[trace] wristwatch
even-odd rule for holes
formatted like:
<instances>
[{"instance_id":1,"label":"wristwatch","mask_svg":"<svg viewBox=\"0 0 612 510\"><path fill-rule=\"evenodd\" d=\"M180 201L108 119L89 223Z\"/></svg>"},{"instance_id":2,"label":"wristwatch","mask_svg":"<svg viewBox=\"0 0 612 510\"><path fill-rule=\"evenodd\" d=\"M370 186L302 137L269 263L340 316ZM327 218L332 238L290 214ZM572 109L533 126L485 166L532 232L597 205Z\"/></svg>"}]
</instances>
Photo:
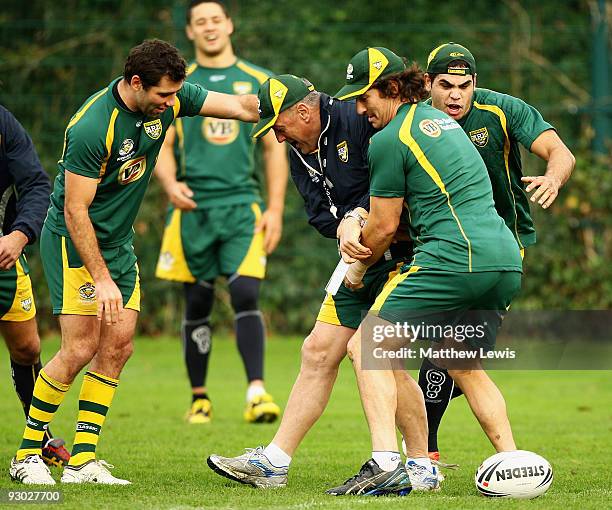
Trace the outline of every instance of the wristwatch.
<instances>
[{"instance_id":1,"label":"wristwatch","mask_svg":"<svg viewBox=\"0 0 612 510\"><path fill-rule=\"evenodd\" d=\"M361 228L362 229L366 222L366 218L365 218L355 209L349 211L344 215L344 219L351 217L357 219Z\"/></svg>"}]
</instances>

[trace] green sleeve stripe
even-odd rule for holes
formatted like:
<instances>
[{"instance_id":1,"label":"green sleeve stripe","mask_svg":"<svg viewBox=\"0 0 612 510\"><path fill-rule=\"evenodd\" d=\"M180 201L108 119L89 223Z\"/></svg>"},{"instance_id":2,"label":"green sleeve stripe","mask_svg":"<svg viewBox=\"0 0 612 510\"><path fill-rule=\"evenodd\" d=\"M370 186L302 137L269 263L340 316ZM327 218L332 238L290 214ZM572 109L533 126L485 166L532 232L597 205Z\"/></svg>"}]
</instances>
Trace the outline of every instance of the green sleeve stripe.
<instances>
[{"instance_id":1,"label":"green sleeve stripe","mask_svg":"<svg viewBox=\"0 0 612 510\"><path fill-rule=\"evenodd\" d=\"M269 77L268 74L253 68L240 60L236 62L236 66L243 71L253 77L258 81L260 85L264 83Z\"/></svg>"},{"instance_id":2,"label":"green sleeve stripe","mask_svg":"<svg viewBox=\"0 0 612 510\"><path fill-rule=\"evenodd\" d=\"M512 197L515 219L514 223L515 227L514 235L521 250L525 248L521 242L518 230L518 212L517 212L515 196L512 189L512 184L510 175L509 164L510 142L507 130L507 120L504 111L497 106L480 104L474 101L474 107L481 110L489 111L498 117L504 133L504 163L506 171L508 183L508 188Z\"/></svg>"},{"instance_id":3,"label":"green sleeve stripe","mask_svg":"<svg viewBox=\"0 0 612 510\"><path fill-rule=\"evenodd\" d=\"M438 172L427 158L422 150L412 135L411 130L413 120L417 106L417 104L413 104L410 108L409 112L400 129L399 134L400 139L411 151L419 164L426 172L445 196L451 213L457 223L462 236L467 243L468 253L468 271L472 272L472 258L471 243L467 236L459 219L451 203L450 196L446 189L444 184Z\"/></svg>"}]
</instances>

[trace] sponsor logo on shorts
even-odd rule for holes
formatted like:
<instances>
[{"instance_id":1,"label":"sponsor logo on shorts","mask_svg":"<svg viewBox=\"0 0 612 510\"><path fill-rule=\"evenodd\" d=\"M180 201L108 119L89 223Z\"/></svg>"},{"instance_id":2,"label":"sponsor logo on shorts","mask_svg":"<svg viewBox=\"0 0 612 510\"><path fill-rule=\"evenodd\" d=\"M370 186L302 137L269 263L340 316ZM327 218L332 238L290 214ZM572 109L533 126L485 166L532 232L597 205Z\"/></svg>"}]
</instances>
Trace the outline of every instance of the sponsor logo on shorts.
<instances>
[{"instance_id":1,"label":"sponsor logo on shorts","mask_svg":"<svg viewBox=\"0 0 612 510\"><path fill-rule=\"evenodd\" d=\"M89 303L93 301L96 296L96 292L95 287L92 282L87 282L80 286L78 290L79 295L83 301Z\"/></svg>"},{"instance_id":2,"label":"sponsor logo on shorts","mask_svg":"<svg viewBox=\"0 0 612 510\"><path fill-rule=\"evenodd\" d=\"M160 270L165 271L171 271L174 265L175 259L169 251L164 252L160 253L158 263Z\"/></svg>"},{"instance_id":3,"label":"sponsor logo on shorts","mask_svg":"<svg viewBox=\"0 0 612 510\"><path fill-rule=\"evenodd\" d=\"M233 82L233 90L235 94L248 94L252 92L252 85L250 82L240 81L236 81L238 82Z\"/></svg>"},{"instance_id":4,"label":"sponsor logo on shorts","mask_svg":"<svg viewBox=\"0 0 612 510\"><path fill-rule=\"evenodd\" d=\"M238 120L228 119L219 119L208 117L206 117L202 123L202 133L204 138L210 143L216 145L226 145L235 141L238 136L240 130L240 126Z\"/></svg>"},{"instance_id":5,"label":"sponsor logo on shorts","mask_svg":"<svg viewBox=\"0 0 612 510\"><path fill-rule=\"evenodd\" d=\"M347 141L344 141L337 145L337 150L339 158L342 162L346 163L348 162L349 154Z\"/></svg>"},{"instance_id":6,"label":"sponsor logo on shorts","mask_svg":"<svg viewBox=\"0 0 612 510\"><path fill-rule=\"evenodd\" d=\"M162 133L162 124L160 119L155 119L155 120L143 123L144 132L151 138L155 140L159 139Z\"/></svg>"},{"instance_id":7,"label":"sponsor logo on shorts","mask_svg":"<svg viewBox=\"0 0 612 510\"><path fill-rule=\"evenodd\" d=\"M430 119L423 119L419 124L419 128L424 134L433 138L438 138L441 134L441 129L436 122Z\"/></svg>"},{"instance_id":8,"label":"sponsor logo on shorts","mask_svg":"<svg viewBox=\"0 0 612 510\"><path fill-rule=\"evenodd\" d=\"M131 160L123 164L119 170L118 175L118 182L122 185L126 185L136 181L144 175L146 168L146 156L142 156Z\"/></svg>"},{"instance_id":9,"label":"sponsor logo on shorts","mask_svg":"<svg viewBox=\"0 0 612 510\"><path fill-rule=\"evenodd\" d=\"M482 148L486 146L488 142L488 131L486 127L484 127L479 129L475 130L469 132L469 136L472 142L477 146Z\"/></svg>"},{"instance_id":10,"label":"sponsor logo on shorts","mask_svg":"<svg viewBox=\"0 0 612 510\"><path fill-rule=\"evenodd\" d=\"M29 312L31 310L33 301L32 298L33 297L29 297L25 299L22 299L20 303L22 308L25 312Z\"/></svg>"}]
</instances>

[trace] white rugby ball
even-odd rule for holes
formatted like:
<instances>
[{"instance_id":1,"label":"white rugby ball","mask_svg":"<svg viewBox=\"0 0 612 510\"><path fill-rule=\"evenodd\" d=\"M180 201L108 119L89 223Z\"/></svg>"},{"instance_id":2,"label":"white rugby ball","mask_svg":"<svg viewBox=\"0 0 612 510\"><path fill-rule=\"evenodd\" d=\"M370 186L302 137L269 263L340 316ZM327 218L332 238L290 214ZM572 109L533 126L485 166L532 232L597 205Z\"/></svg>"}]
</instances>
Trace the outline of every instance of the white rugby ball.
<instances>
[{"instance_id":1,"label":"white rugby ball","mask_svg":"<svg viewBox=\"0 0 612 510\"><path fill-rule=\"evenodd\" d=\"M475 484L480 493L488 497L498 497L532 499L545 493L551 485L553 480L553 471L549 462L541 456L529 451L518 450L516 451L498 453L485 460L476 471Z\"/></svg>"}]
</instances>

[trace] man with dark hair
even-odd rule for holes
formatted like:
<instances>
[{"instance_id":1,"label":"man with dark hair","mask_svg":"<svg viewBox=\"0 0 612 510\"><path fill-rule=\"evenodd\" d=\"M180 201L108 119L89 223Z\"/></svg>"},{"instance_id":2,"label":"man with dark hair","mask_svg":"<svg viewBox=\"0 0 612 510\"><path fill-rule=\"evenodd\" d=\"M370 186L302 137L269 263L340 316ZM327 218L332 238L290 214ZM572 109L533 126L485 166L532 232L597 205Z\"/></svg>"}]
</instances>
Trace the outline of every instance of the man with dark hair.
<instances>
[{"instance_id":1,"label":"man with dark hair","mask_svg":"<svg viewBox=\"0 0 612 510\"><path fill-rule=\"evenodd\" d=\"M65 134L64 145L49 209L41 235L41 250L54 313L59 316L62 338L60 350L39 373L21 445L10 465L10 477L25 484L56 484L41 459L40 441L74 379L83 367L89 364L81 388L75 439L69 465L65 467L61 481L67 483L130 484L110 474L107 463L96 459L95 452L102 426L119 382L118 378L133 349L132 342L140 304L138 268L132 246L133 225L167 129L177 117L203 115L252 121L258 120L256 96L234 96L210 92L197 85L184 83L185 63L178 51L171 44L158 40L148 40L130 50L126 75L115 79L105 88L91 96L69 121ZM140 75L152 81L158 76L158 83L146 85Z\"/></svg>"},{"instance_id":2,"label":"man with dark hair","mask_svg":"<svg viewBox=\"0 0 612 510\"><path fill-rule=\"evenodd\" d=\"M30 137L15 117L4 107L0 106L0 192L2 207L0 211L0 329L10 354L11 373L15 389L27 417L32 399L35 380L42 366L40 359L40 343L35 316L36 310L27 261L24 252L26 245L34 243L39 236L49 202L50 186L49 179L42 166ZM62 439L53 437L48 427L42 435L42 457L47 465L64 466L70 457Z\"/></svg>"},{"instance_id":3,"label":"man with dark hair","mask_svg":"<svg viewBox=\"0 0 612 510\"><path fill-rule=\"evenodd\" d=\"M340 495L371 491L401 483L401 467L395 427L402 392L410 392L414 411L420 415L419 430L424 440L413 446L408 461L428 470L433 469L427 453L427 425L423 396L417 384L402 368L401 359L377 357L372 331L391 326L390 339L406 343L427 336L395 333L394 325L462 326L466 321L488 324L484 336L467 338L464 347L455 336L432 338L455 349L489 350L494 347L496 330L506 309L520 288L522 266L520 254L512 235L494 208L491 185L482 159L458 124L443 113L421 101L427 94L423 74L417 66L394 73L385 72L384 62L401 60L387 49L369 48L354 55L348 66L346 84L337 95L342 99L357 97L357 111L382 130L372 138L368 154L370 173L370 214L362 232L362 244L371 250L372 255L366 258L354 252L357 261L347 271L346 285L357 289L367 268L378 260L393 238L404 209L409 213L411 236L415 243L414 257L378 296L369 315L348 343L348 353L353 363L372 441L373 458L366 462L358 474L327 493ZM380 359L374 370L369 365L373 358ZM375 461L377 452L385 464ZM481 310L493 310L481 317Z\"/></svg>"},{"instance_id":4,"label":"man with dark hair","mask_svg":"<svg viewBox=\"0 0 612 510\"><path fill-rule=\"evenodd\" d=\"M431 104L457 121L467 134L484 161L491 183L496 210L513 234L522 254L525 248L536 243L536 234L530 212L528 193L534 191L531 200L546 209L553 203L562 185L570 178L576 160L551 125L545 121L536 109L517 98L486 89L476 88L476 62L470 51L462 45L450 42L440 45L431 51L427 63L426 84L431 93ZM481 425L497 451L516 448L506 415L504 398L496 386L483 369L470 374L460 370L448 371L436 365L429 359L424 359L419 376L419 383L425 396L429 427L429 456L439 460L437 433L443 415L451 399L463 394L461 388L469 383L478 389L477 402L487 399L490 403L485 414L469 399L470 404ZM544 176L523 176L519 144L548 163Z\"/></svg>"},{"instance_id":5,"label":"man with dark hair","mask_svg":"<svg viewBox=\"0 0 612 510\"><path fill-rule=\"evenodd\" d=\"M186 307L181 331L184 357L190 382L192 402L186 419L192 424L209 423L212 416L212 404L205 386L212 343L210 320L215 294L215 281L218 276L226 276L235 317L236 343L244 365L247 382L245 420L252 423L271 422L278 418L280 409L264 386L265 327L258 303L261 282L265 275L267 256L276 248L281 236L285 192L288 172L285 148L270 134L262 139L267 188L267 206L264 211L254 161L255 145L250 136L250 125L236 120L197 117L177 120L167 132L155 172L168 196L170 203L156 274L159 278L183 282ZM201 85L210 90L232 94L255 93L271 73L239 58L234 54L231 38L234 29L232 21L218 2L191 1L186 32L195 49L195 61L187 67L187 81Z\"/></svg>"},{"instance_id":6,"label":"man with dark hair","mask_svg":"<svg viewBox=\"0 0 612 510\"><path fill-rule=\"evenodd\" d=\"M293 180L304 201L309 223L325 237L338 238L341 247L347 246L364 255L371 251L360 244L361 229L367 219L369 207L367 151L370 139L375 130L364 117L357 114L354 103L341 101L315 90L307 80L291 75L272 76L260 89L261 119L252 132L259 138L272 128L279 142L287 142L290 148L290 167ZM302 346L300 371L292 389L280 426L270 444L252 449L237 457L224 457L214 454L208 458L208 465L217 473L233 480L258 487L281 487L286 485L289 466L299 444L324 411L338 373L339 365L346 355L346 344L361 321L362 312L370 308L385 285L411 257L412 245L399 234L397 240L365 274L362 287L354 291L342 286L327 293L313 328ZM438 487L437 478L411 469L414 489L428 490ZM409 431L412 438L418 436L418 416L404 414L397 420L401 430ZM402 483L379 489L381 493L409 492L410 486L404 470ZM427 432L423 429L419 440L425 445ZM401 396L409 401L411 395L407 393ZM397 69L397 62L392 62L391 69ZM345 256L347 263L355 260ZM419 393L416 383L413 388Z\"/></svg>"}]
</instances>

